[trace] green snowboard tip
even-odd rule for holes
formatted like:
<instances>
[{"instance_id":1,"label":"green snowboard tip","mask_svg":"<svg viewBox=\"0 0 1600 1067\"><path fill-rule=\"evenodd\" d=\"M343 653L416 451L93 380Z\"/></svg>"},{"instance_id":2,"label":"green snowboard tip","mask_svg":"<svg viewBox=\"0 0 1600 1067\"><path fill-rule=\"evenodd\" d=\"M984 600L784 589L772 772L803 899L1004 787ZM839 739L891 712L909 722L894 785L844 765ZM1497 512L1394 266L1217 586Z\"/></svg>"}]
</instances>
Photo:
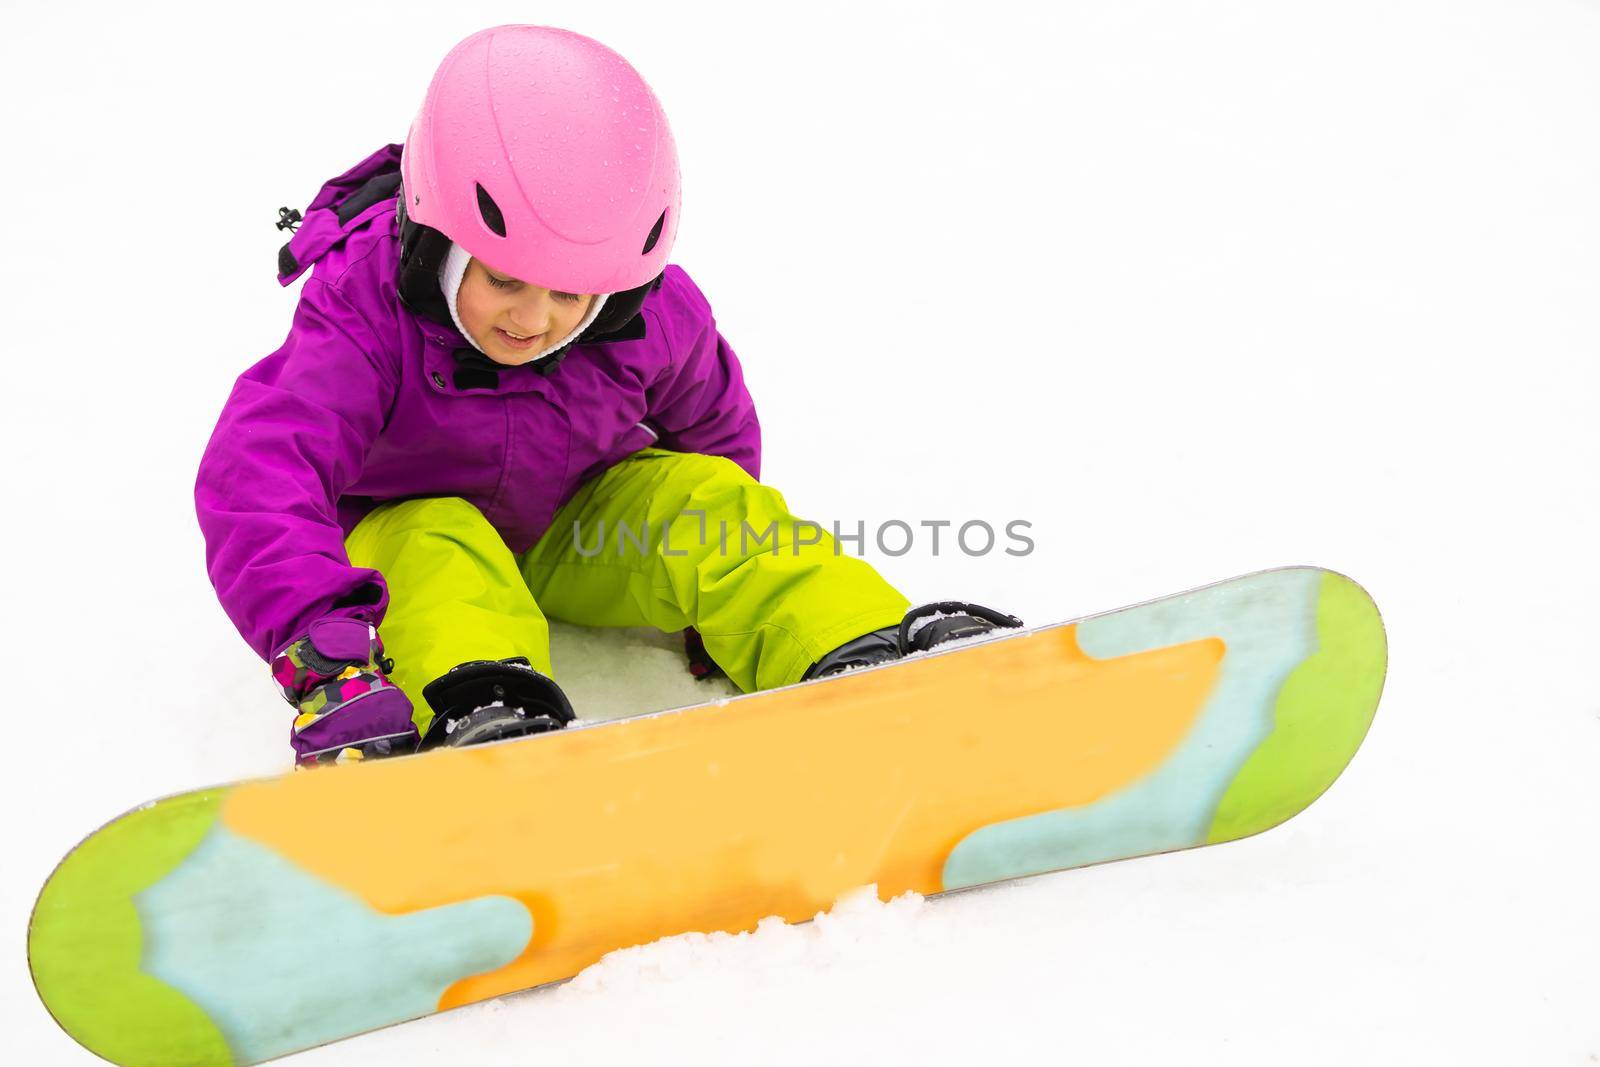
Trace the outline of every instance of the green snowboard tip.
<instances>
[{"instance_id":1,"label":"green snowboard tip","mask_svg":"<svg viewBox=\"0 0 1600 1067\"><path fill-rule=\"evenodd\" d=\"M28 953L36 990L60 1027L91 1051L112 1062L133 1067L195 1067L232 1064L236 1061L220 1032L200 1008L172 987L140 972L143 936L133 897L177 867L214 826L225 790L216 789L171 799L127 813L88 838L59 865L40 894L30 923Z\"/></svg>"},{"instance_id":2,"label":"green snowboard tip","mask_svg":"<svg viewBox=\"0 0 1600 1067\"><path fill-rule=\"evenodd\" d=\"M1275 706L1273 731L1251 756L1228 787L1213 819L1206 843L1229 841L1252 835L1282 823L1314 802L1345 769L1363 740L1376 711L1386 672L1387 644L1383 624L1375 603L1361 586L1340 574L1327 572L1322 576L1316 608L1317 650L1292 672L1280 690Z\"/></svg>"}]
</instances>

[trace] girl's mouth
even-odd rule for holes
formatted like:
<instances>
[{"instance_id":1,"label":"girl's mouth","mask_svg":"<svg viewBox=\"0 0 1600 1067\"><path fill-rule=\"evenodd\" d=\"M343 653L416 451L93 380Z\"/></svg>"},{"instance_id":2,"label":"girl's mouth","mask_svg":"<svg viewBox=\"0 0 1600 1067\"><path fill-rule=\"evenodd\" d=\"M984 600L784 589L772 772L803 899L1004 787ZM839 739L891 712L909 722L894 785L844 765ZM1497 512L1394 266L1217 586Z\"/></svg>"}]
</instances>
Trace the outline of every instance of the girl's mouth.
<instances>
[{"instance_id":1,"label":"girl's mouth","mask_svg":"<svg viewBox=\"0 0 1600 1067\"><path fill-rule=\"evenodd\" d=\"M540 341L544 335L542 334L528 336L513 334L503 329L495 327L495 332L500 340L510 348L524 350L532 347Z\"/></svg>"}]
</instances>

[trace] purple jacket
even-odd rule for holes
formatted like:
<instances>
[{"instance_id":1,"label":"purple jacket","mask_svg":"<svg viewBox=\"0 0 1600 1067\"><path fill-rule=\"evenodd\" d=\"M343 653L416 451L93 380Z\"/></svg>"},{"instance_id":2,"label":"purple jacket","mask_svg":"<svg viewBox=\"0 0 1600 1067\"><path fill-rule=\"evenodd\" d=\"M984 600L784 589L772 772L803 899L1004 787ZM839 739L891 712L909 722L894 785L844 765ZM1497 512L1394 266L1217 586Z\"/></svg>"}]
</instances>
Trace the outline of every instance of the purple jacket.
<instances>
[{"instance_id":1,"label":"purple jacket","mask_svg":"<svg viewBox=\"0 0 1600 1067\"><path fill-rule=\"evenodd\" d=\"M325 184L288 247L286 285L313 262L284 345L238 377L200 462L194 494L209 574L223 607L246 641L266 660L321 617L338 614L381 623L389 595L381 573L350 565L343 538L368 511L385 500L424 496L461 496L480 509L515 554L529 550L583 482L644 446L725 456L759 478L759 424L735 354L719 334L707 300L683 270L670 264L630 329L607 335L607 342L577 344L548 377L527 368L465 371L454 352L471 349L457 330L410 313L395 293L400 233L392 197L340 223L336 207L356 188L393 159L393 145Z\"/></svg>"}]
</instances>

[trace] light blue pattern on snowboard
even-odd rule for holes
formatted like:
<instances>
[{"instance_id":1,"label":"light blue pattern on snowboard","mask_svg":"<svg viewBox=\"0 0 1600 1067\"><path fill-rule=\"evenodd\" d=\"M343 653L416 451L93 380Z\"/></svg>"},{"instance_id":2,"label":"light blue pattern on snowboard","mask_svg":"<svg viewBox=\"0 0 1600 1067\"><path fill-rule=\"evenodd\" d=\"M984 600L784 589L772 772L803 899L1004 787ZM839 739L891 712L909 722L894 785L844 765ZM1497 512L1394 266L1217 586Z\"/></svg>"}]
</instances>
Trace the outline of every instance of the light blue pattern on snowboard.
<instances>
[{"instance_id":1,"label":"light blue pattern on snowboard","mask_svg":"<svg viewBox=\"0 0 1600 1067\"><path fill-rule=\"evenodd\" d=\"M1221 797L1252 751L1273 730L1275 699L1285 679L1316 647L1316 611L1322 571L1306 568L1262 573L1080 623L1076 637L1084 652L1101 660L1210 637L1221 637L1228 646L1217 685L1191 732L1163 765L1144 780L1092 804L1016 819L982 828L960 841L944 864L943 886L950 889L1203 844Z\"/></svg>"},{"instance_id":2,"label":"light blue pattern on snowboard","mask_svg":"<svg viewBox=\"0 0 1600 1067\"><path fill-rule=\"evenodd\" d=\"M256 1062L433 1012L442 993L459 979L503 966L521 954L533 932L527 908L512 898L493 896L397 916L380 914L355 896L312 877L272 851L219 825L178 868L134 898L144 935L142 970L182 992L209 1015L241 1062Z\"/></svg>"}]
</instances>

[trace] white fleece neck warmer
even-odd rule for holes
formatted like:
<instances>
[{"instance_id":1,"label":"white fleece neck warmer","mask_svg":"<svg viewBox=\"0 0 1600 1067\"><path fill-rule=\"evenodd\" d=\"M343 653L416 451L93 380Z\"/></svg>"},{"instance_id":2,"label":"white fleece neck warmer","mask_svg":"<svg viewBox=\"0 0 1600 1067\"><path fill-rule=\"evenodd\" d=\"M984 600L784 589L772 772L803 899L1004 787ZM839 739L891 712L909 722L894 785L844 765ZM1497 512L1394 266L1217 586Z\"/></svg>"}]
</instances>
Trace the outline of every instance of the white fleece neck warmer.
<instances>
[{"instance_id":1,"label":"white fleece neck warmer","mask_svg":"<svg viewBox=\"0 0 1600 1067\"><path fill-rule=\"evenodd\" d=\"M479 352L484 351L462 324L457 307L459 290L472 257L461 245L453 243L439 271L440 284L453 322L460 333ZM531 362L564 345L569 338L579 335L590 326L606 303L607 294L596 294L593 299L586 315L574 329L556 343L546 346L526 362Z\"/></svg>"}]
</instances>

